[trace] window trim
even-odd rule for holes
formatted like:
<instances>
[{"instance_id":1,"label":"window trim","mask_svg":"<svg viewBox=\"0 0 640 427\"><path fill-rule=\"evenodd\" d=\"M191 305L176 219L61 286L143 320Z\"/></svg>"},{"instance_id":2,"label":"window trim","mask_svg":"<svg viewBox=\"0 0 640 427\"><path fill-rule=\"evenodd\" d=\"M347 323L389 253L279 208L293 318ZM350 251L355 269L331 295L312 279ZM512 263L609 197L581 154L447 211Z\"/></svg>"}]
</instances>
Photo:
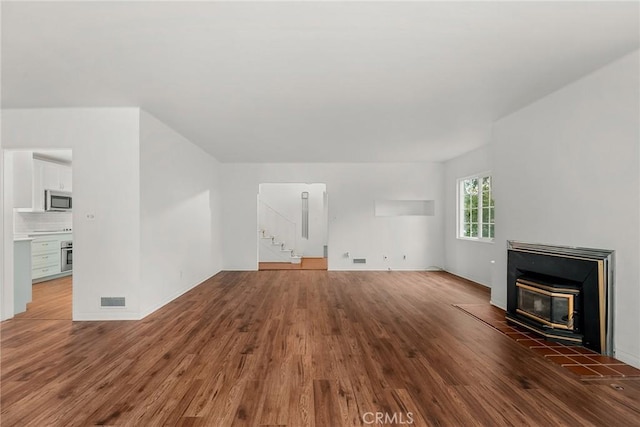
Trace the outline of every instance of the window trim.
<instances>
[{"instance_id":1,"label":"window trim","mask_svg":"<svg viewBox=\"0 0 640 427\"><path fill-rule=\"evenodd\" d=\"M493 197L493 179L492 170L485 171L476 173L461 177L456 180L456 223L455 227L456 239L460 240L485 243L494 243L495 239L495 233L493 238L481 237L468 237L462 235L461 222L461 213L462 199L463 195L461 190L461 186L463 181L475 178L480 179L487 176L491 177L491 194ZM479 217L481 220L481 207L479 207ZM481 221L478 221L478 226L481 227Z\"/></svg>"}]
</instances>

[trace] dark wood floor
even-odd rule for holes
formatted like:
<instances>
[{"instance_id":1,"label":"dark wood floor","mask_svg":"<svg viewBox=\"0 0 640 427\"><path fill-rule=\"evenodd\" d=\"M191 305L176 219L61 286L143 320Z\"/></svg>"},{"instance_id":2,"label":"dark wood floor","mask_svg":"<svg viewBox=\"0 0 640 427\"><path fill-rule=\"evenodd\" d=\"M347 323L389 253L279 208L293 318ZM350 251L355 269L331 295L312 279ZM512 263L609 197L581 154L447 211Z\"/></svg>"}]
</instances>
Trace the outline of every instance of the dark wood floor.
<instances>
[{"instance_id":1,"label":"dark wood floor","mask_svg":"<svg viewBox=\"0 0 640 427\"><path fill-rule=\"evenodd\" d=\"M420 426L435 425L458 426L478 425L605 426L639 425L640 417L640 380L617 380L622 390L613 389L610 381L582 382L561 368L451 305L487 302L488 292L446 273L392 272L265 271L261 272L226 272L218 275L139 322L81 322L16 319L1 324L1 426L180 425L224 426L241 425L319 426L368 425L378 411L393 420Z\"/></svg>"}]
</instances>

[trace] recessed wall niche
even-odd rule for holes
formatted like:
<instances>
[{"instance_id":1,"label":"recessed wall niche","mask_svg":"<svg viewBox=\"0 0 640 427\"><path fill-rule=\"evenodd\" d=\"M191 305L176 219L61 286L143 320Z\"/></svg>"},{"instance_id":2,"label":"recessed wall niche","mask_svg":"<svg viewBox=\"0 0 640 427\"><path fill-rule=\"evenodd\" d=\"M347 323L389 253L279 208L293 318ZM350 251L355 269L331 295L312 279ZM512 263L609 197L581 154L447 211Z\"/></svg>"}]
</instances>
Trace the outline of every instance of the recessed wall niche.
<instances>
[{"instance_id":1,"label":"recessed wall niche","mask_svg":"<svg viewBox=\"0 0 640 427\"><path fill-rule=\"evenodd\" d=\"M374 212L376 217L412 216L434 216L435 208L435 200L376 200L375 203Z\"/></svg>"}]
</instances>

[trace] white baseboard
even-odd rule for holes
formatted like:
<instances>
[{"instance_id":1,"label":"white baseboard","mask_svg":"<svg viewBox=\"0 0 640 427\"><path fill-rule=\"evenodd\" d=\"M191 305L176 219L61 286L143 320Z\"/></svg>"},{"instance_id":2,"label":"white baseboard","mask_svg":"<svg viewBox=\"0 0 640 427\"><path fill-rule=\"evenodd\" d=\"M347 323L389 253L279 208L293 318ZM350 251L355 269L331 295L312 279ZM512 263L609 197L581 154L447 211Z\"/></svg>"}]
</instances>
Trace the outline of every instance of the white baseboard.
<instances>
[{"instance_id":1,"label":"white baseboard","mask_svg":"<svg viewBox=\"0 0 640 427\"><path fill-rule=\"evenodd\" d=\"M424 268L414 268L400 269L398 268L389 270L388 268L353 269L354 268L331 268L329 265L328 271L343 272L380 272L384 271L391 272L414 272L435 271L433 272L440 271L445 271L439 268L430 267Z\"/></svg>"},{"instance_id":2,"label":"white baseboard","mask_svg":"<svg viewBox=\"0 0 640 427\"><path fill-rule=\"evenodd\" d=\"M458 272L450 271L445 269L441 271L445 271L448 273L462 278L476 283L488 288L491 289L491 285L489 284L484 283L476 278L469 276L457 273Z\"/></svg>"},{"instance_id":3,"label":"white baseboard","mask_svg":"<svg viewBox=\"0 0 640 427\"><path fill-rule=\"evenodd\" d=\"M208 274L203 278L188 286L178 291L163 301L148 309L141 313L140 320L146 317L164 306L170 302L176 299L212 277L216 275L223 270L218 270L212 274Z\"/></svg>"},{"instance_id":4,"label":"white baseboard","mask_svg":"<svg viewBox=\"0 0 640 427\"><path fill-rule=\"evenodd\" d=\"M170 302L212 277L221 272L221 269L212 274L208 274L203 278L188 286L180 290L165 300L140 313L132 312L122 308L112 307L106 308L98 312L93 312L73 313L73 321L108 321L131 320L140 320L161 308Z\"/></svg>"},{"instance_id":5,"label":"white baseboard","mask_svg":"<svg viewBox=\"0 0 640 427\"><path fill-rule=\"evenodd\" d=\"M640 359L637 355L633 355L624 351L620 350L616 348L614 351L615 351L615 358L623 362L633 366L639 369L640 369Z\"/></svg>"},{"instance_id":6,"label":"white baseboard","mask_svg":"<svg viewBox=\"0 0 640 427\"><path fill-rule=\"evenodd\" d=\"M120 308L110 308L100 312L93 312L73 313L73 321L113 321L136 320L140 320L139 314L129 311L125 311Z\"/></svg>"},{"instance_id":7,"label":"white baseboard","mask_svg":"<svg viewBox=\"0 0 640 427\"><path fill-rule=\"evenodd\" d=\"M495 300L490 300L490 304L499 308L505 311L506 311L506 304L505 304L498 302L493 301Z\"/></svg>"}]
</instances>

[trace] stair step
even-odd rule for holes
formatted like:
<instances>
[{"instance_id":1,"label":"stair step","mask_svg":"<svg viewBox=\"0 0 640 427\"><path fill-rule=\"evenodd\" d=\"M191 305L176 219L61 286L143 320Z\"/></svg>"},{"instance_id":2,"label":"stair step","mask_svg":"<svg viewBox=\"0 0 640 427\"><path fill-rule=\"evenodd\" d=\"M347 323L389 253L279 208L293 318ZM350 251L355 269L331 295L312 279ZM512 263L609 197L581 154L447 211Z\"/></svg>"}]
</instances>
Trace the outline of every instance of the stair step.
<instances>
[{"instance_id":1,"label":"stair step","mask_svg":"<svg viewBox=\"0 0 640 427\"><path fill-rule=\"evenodd\" d=\"M286 262L286 260L293 264L300 264L303 257L294 253L294 249L285 248L287 242L282 242L277 240L277 236L269 235L267 230L261 229L259 231L261 239L267 240L271 240L271 246L278 247L279 252L282 254L282 260Z\"/></svg>"}]
</instances>

